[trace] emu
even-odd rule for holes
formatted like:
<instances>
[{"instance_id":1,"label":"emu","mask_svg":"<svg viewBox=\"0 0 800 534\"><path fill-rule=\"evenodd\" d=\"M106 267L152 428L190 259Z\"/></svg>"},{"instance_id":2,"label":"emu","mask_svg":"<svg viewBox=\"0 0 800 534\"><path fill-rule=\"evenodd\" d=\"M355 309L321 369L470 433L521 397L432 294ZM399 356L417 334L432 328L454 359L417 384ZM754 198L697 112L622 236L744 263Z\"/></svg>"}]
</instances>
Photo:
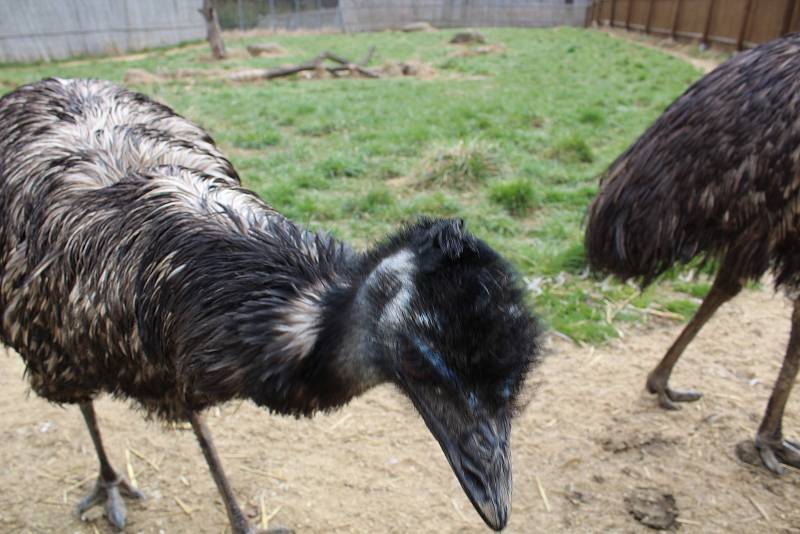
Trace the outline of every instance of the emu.
<instances>
[{"instance_id":1,"label":"emu","mask_svg":"<svg viewBox=\"0 0 800 534\"><path fill-rule=\"evenodd\" d=\"M640 279L644 287L675 263L684 263L696 257L718 261L719 268L710 290L692 319L647 379L647 390L657 396L661 408L678 409L676 403L694 401L702 397L699 392L674 390L669 385L670 372L687 346L720 305L736 296L748 280L757 280L767 271L774 273L775 289L784 288L793 297L792 331L785 358L754 442L765 467L780 474L785 464L800 468L800 447L782 437L782 421L784 409L798 370L800 358L800 302L796 293L800 287L800 34L791 34L735 56L692 85L605 172L599 193L589 208L585 241L589 264L597 271L610 272L623 279Z\"/></svg>"},{"instance_id":2,"label":"emu","mask_svg":"<svg viewBox=\"0 0 800 534\"><path fill-rule=\"evenodd\" d=\"M466 231L461 221L420 218L364 253L324 235L300 228L243 188L232 166L202 129L144 96L103 81L48 79L19 88L0 100L0 307L3 311L0 338L22 356L32 391L54 403L79 404L97 453L101 470L94 490L78 504L79 512L104 502L108 519L121 530L126 518L124 499L142 495L112 468L102 444L92 400L103 393L135 401L148 415L168 421L190 421L224 503L234 533L254 533L234 497L201 414L205 408L234 399L247 399L276 413L303 416L339 407L377 384L392 383L407 396L439 443L460 484L487 525L501 530L507 522L511 497L510 426L516 398L539 351L539 324L525 303L518 275L500 255Z\"/></svg>"}]
</instances>

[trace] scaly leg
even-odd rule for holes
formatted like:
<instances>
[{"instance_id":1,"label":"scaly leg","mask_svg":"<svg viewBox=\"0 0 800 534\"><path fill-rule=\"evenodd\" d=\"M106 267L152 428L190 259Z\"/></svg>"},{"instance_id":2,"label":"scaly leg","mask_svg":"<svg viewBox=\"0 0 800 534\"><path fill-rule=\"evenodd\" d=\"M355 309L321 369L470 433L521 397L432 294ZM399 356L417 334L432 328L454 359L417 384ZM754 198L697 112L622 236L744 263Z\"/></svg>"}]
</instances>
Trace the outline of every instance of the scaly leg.
<instances>
[{"instance_id":1,"label":"scaly leg","mask_svg":"<svg viewBox=\"0 0 800 534\"><path fill-rule=\"evenodd\" d=\"M293 531L281 527L277 528L271 528L265 531L253 529L244 515L236 500L231 487L223 470L208 428L200 416L195 412L190 412L190 419L191 424L215 482L222 496L233 533L238 534L289 534Z\"/></svg>"},{"instance_id":2,"label":"scaly leg","mask_svg":"<svg viewBox=\"0 0 800 534\"><path fill-rule=\"evenodd\" d=\"M782 474L784 470L781 464L790 465L800 469L800 445L784 439L782 433L782 419L785 407L800 366L800 300L795 300L793 309L791 335L784 360L767 406L766 412L755 438L755 445L764 464L769 469L777 474Z\"/></svg>"},{"instance_id":3,"label":"scaly leg","mask_svg":"<svg viewBox=\"0 0 800 534\"><path fill-rule=\"evenodd\" d=\"M92 402L80 403L80 408L87 425L90 434L95 447L100 465L100 474L91 493L82 499L77 506L78 513L81 515L91 507L104 501L108 519L114 526L120 530L124 528L126 516L126 509L123 497L138 499L143 498L143 494L122 477L117 474L111 465L104 450Z\"/></svg>"},{"instance_id":4,"label":"scaly leg","mask_svg":"<svg viewBox=\"0 0 800 534\"><path fill-rule=\"evenodd\" d=\"M741 283L728 273L724 263L714 281L713 285L697 311L689 323L684 329L657 366L647 377L647 389L650 393L657 394L659 404L663 409L676 410L680 408L674 402L688 402L695 401L702 397L701 393L694 391L684 391L671 389L668 384L672 370L685 349L708 320L720 306L738 294L742 287Z\"/></svg>"}]
</instances>

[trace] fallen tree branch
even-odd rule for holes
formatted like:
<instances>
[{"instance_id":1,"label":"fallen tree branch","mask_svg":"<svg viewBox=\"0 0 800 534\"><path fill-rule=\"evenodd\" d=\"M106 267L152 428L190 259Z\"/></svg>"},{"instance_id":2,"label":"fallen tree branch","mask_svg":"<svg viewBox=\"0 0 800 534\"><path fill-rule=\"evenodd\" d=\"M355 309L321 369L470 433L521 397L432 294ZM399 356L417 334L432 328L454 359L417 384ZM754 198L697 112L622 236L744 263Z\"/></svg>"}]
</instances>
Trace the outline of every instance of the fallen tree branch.
<instances>
[{"instance_id":1,"label":"fallen tree branch","mask_svg":"<svg viewBox=\"0 0 800 534\"><path fill-rule=\"evenodd\" d=\"M368 65L372 58L374 54L375 50L375 46L370 46L368 52L364 58L357 64L360 66L365 67Z\"/></svg>"},{"instance_id":2,"label":"fallen tree branch","mask_svg":"<svg viewBox=\"0 0 800 534\"><path fill-rule=\"evenodd\" d=\"M321 68L334 75L341 72L348 71L352 73L356 73L369 78L381 78L380 74L357 64L343 57L329 51L324 51L312 60L298 64L271 69L252 69L234 72L226 75L225 79L236 82L262 80L266 80L293 75L303 71L317 70ZM326 67L322 65L325 60L329 60L341 65L337 67ZM366 58L369 59L374 52L374 47L372 46Z\"/></svg>"},{"instance_id":3,"label":"fallen tree branch","mask_svg":"<svg viewBox=\"0 0 800 534\"><path fill-rule=\"evenodd\" d=\"M367 57L359 65L343 57L329 51L322 52L318 58L327 59L345 66L350 70L371 78L380 78L379 74L362 66L366 64L374 53L374 45L368 53Z\"/></svg>"}]
</instances>

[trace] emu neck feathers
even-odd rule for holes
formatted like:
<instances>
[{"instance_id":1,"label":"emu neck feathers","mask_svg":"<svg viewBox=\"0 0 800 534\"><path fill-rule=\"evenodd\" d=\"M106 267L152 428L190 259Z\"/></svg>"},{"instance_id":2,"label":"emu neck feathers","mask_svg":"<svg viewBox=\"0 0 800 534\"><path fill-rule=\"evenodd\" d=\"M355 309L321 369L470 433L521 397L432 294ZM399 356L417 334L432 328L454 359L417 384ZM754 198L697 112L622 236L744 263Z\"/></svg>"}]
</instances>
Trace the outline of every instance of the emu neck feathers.
<instances>
[{"instance_id":1,"label":"emu neck feathers","mask_svg":"<svg viewBox=\"0 0 800 534\"><path fill-rule=\"evenodd\" d=\"M253 229L245 236L217 241L203 255L187 262L185 268L175 276L176 286L195 296L175 303L175 313L188 319L175 324L192 324L191 317L206 317L198 323L208 327L202 330L168 332L166 337L186 340L187 375L191 396L199 402L245 397L280 413L304 415L341 405L363 389L360 370L364 366L358 321L352 310L355 290L352 286L357 256L347 248L325 236L310 234L283 219L271 218L265 230Z\"/></svg>"}]
</instances>

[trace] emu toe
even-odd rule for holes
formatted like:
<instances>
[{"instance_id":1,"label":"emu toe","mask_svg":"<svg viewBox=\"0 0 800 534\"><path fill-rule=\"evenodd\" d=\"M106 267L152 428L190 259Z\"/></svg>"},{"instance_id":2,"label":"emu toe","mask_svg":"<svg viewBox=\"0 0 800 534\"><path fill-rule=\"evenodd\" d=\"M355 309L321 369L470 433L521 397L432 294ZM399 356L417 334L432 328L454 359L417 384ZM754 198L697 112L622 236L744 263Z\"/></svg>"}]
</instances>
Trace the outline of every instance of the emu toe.
<instances>
[{"instance_id":1,"label":"emu toe","mask_svg":"<svg viewBox=\"0 0 800 534\"><path fill-rule=\"evenodd\" d=\"M294 534L294 531L290 529L285 527L280 526L278 527L273 527L266 529L260 529L254 532L256 534Z\"/></svg>"},{"instance_id":2,"label":"emu toe","mask_svg":"<svg viewBox=\"0 0 800 534\"><path fill-rule=\"evenodd\" d=\"M692 390L678 390L667 387L658 393L658 402L661 407L668 410L677 410L681 407L674 403L689 402L693 402L702 398L702 393Z\"/></svg>"},{"instance_id":3,"label":"emu toe","mask_svg":"<svg viewBox=\"0 0 800 534\"><path fill-rule=\"evenodd\" d=\"M89 509L98 504L105 501L105 509L108 520L118 529L121 530L125 527L126 513L126 507L124 501L124 497L135 499L143 499L144 495L121 476L118 476L116 480L108 482L99 477L91 493L86 496L78 503L77 508L78 514L81 516Z\"/></svg>"},{"instance_id":4,"label":"emu toe","mask_svg":"<svg viewBox=\"0 0 800 534\"><path fill-rule=\"evenodd\" d=\"M693 402L702 398L702 393L692 390L679 390L670 388L666 383L661 384L657 377L651 374L648 378L647 383L647 389L649 393L657 395L659 407L668 410L679 410L681 407L674 403L688 402Z\"/></svg>"},{"instance_id":5,"label":"emu toe","mask_svg":"<svg viewBox=\"0 0 800 534\"><path fill-rule=\"evenodd\" d=\"M764 465L775 474L782 475L785 471L782 465L788 465L800 469L800 445L794 442L782 439L776 442L757 436L755 442L755 446Z\"/></svg>"}]
</instances>

